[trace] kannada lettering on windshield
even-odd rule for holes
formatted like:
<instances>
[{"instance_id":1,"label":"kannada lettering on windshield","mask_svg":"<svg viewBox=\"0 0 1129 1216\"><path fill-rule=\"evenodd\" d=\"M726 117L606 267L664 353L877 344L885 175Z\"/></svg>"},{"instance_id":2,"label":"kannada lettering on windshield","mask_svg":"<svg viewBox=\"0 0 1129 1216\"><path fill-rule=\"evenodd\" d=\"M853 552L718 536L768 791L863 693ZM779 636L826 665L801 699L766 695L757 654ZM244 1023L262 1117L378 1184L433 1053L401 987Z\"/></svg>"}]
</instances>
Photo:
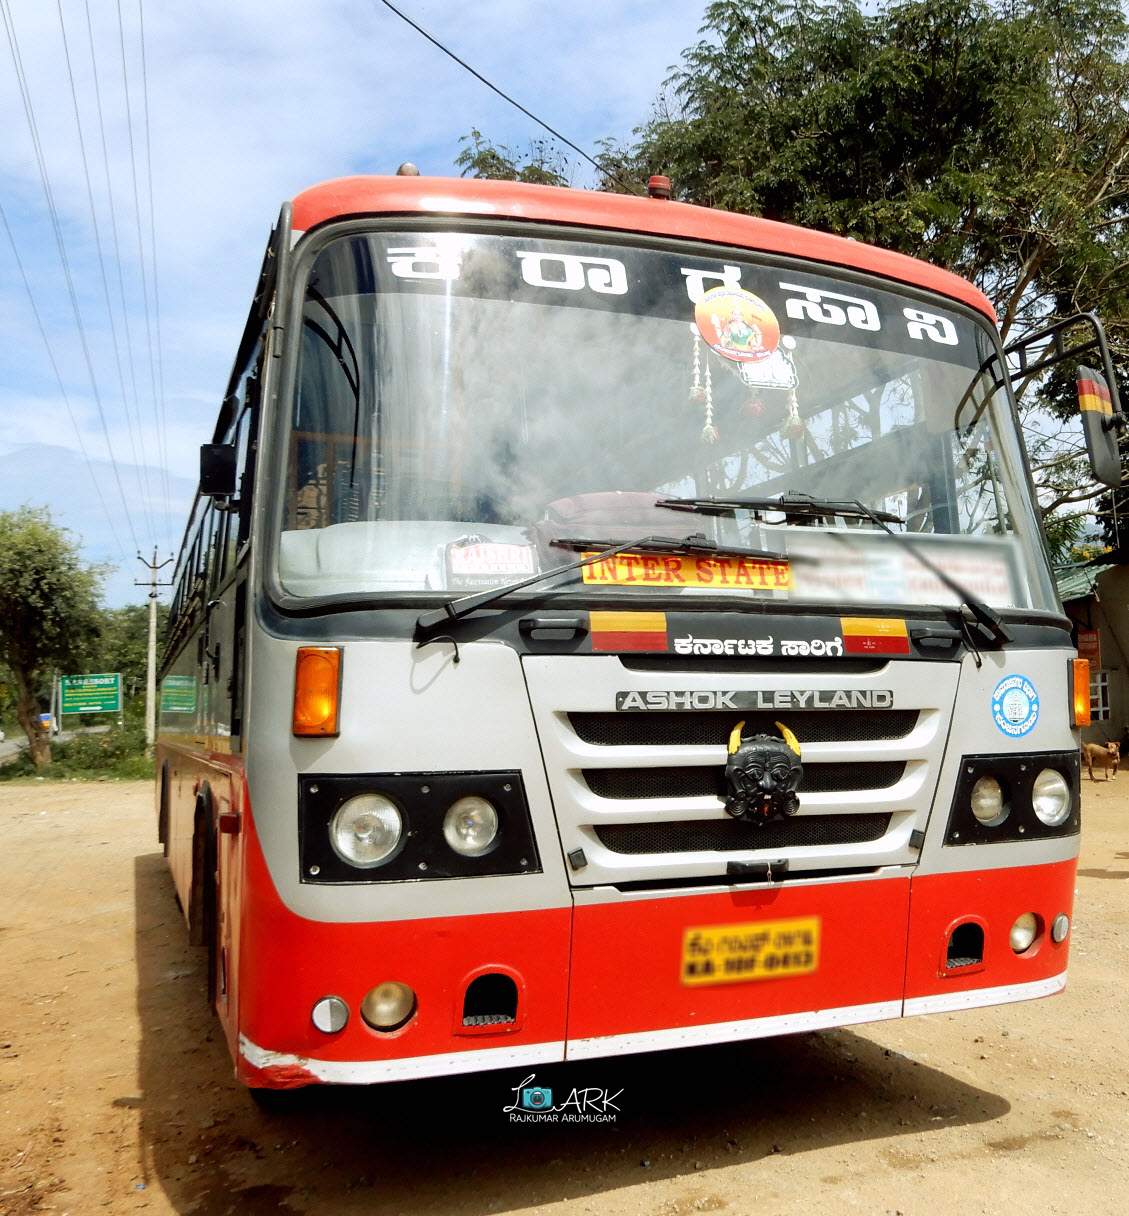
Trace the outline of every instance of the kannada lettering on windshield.
<instances>
[{"instance_id":1,"label":"kannada lettering on windshield","mask_svg":"<svg viewBox=\"0 0 1129 1216\"><path fill-rule=\"evenodd\" d=\"M676 266L685 296L694 307L695 322L711 348L729 360L757 362L773 354L781 334L773 303L761 297L771 291L796 329L835 338L836 331L877 338L889 331L878 344L904 349L925 344L937 354L962 342L953 318L907 306L890 292L849 294L834 290L828 280L794 271L785 280L756 268L725 263L710 267ZM619 308L615 300L640 296L635 305L653 310L657 299L651 275L640 273L639 254L617 249L617 255L538 243L535 247L507 249L493 265L497 292L515 298L517 284L507 279L507 271L515 271L523 295L528 291L559 304L578 303ZM443 242L400 244L384 250L384 260L394 279L382 290L396 290L411 283L430 288L437 280L460 293L481 294L483 278L475 263L476 248L484 245L482 238L448 237ZM666 307L677 306L673 293L659 293L668 296Z\"/></svg>"}]
</instances>

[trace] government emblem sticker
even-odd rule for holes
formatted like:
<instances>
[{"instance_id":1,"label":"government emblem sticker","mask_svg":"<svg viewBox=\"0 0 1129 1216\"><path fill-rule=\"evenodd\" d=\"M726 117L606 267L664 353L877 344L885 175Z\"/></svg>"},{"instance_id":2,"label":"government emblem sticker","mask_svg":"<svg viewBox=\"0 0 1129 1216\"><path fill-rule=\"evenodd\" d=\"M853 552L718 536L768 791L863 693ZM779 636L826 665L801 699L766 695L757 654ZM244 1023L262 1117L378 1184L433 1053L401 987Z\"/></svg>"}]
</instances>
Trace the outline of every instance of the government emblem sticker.
<instances>
[{"instance_id":1,"label":"government emblem sticker","mask_svg":"<svg viewBox=\"0 0 1129 1216\"><path fill-rule=\"evenodd\" d=\"M695 306L695 322L699 333L709 348L722 357L739 363L763 361L773 354L780 342L780 328L776 316L766 302L752 293L738 287L723 285L707 291Z\"/></svg>"},{"instance_id":2,"label":"government emblem sticker","mask_svg":"<svg viewBox=\"0 0 1129 1216\"><path fill-rule=\"evenodd\" d=\"M1007 736L1015 738L1026 736L1038 722L1040 704L1037 689L1028 677L1017 673L1003 678L998 682L992 695L992 715L998 729Z\"/></svg>"}]
</instances>

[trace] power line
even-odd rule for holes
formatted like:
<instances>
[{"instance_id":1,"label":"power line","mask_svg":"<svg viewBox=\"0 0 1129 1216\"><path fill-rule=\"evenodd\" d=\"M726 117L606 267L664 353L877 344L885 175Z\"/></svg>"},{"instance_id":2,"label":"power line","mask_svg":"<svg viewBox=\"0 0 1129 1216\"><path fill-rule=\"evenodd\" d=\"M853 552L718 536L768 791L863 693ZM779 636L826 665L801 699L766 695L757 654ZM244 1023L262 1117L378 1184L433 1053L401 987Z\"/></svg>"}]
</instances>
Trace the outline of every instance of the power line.
<instances>
[{"instance_id":1,"label":"power line","mask_svg":"<svg viewBox=\"0 0 1129 1216\"><path fill-rule=\"evenodd\" d=\"M46 202L66 283L67 291L106 444L107 451L123 510L136 549L137 538L113 449L100 392L74 285L72 274L36 121L13 20L7 0L0 0L0 7L25 114L28 124Z\"/></svg>"},{"instance_id":2,"label":"power line","mask_svg":"<svg viewBox=\"0 0 1129 1216\"><path fill-rule=\"evenodd\" d=\"M130 446L135 465L139 465L133 422L130 414L115 320L111 302L100 231L81 120L80 112L61 0L56 0L56 4L64 52L64 59L72 102L96 249L113 348ZM143 511L147 518L149 528L153 532L153 519L147 500L143 504ZM138 469L139 487L143 469Z\"/></svg>"},{"instance_id":3,"label":"power line","mask_svg":"<svg viewBox=\"0 0 1129 1216\"><path fill-rule=\"evenodd\" d=\"M100 138L115 265L132 394L134 414L137 420L138 436L142 463L145 470L145 483L148 488L148 458L137 383L136 362L125 287L116 208L108 150L94 35L89 0L84 0L85 12Z\"/></svg>"},{"instance_id":4,"label":"power line","mask_svg":"<svg viewBox=\"0 0 1129 1216\"><path fill-rule=\"evenodd\" d=\"M138 180L124 28L121 0L117 0L116 6L117 10L122 68L122 72L132 179L132 187L136 222L137 242L147 344L153 410L158 452L162 449L151 314L149 304L148 276L146 270ZM167 470L161 469L167 486Z\"/></svg>"},{"instance_id":5,"label":"power line","mask_svg":"<svg viewBox=\"0 0 1129 1216\"><path fill-rule=\"evenodd\" d=\"M631 193L640 194L642 188L625 182L618 176L599 164L591 155L509 95L461 58L435 37L388 0L376 0L402 20L438 49L500 97L547 131L555 138L575 152L591 165L603 176L609 178Z\"/></svg>"},{"instance_id":6,"label":"power line","mask_svg":"<svg viewBox=\"0 0 1129 1216\"><path fill-rule=\"evenodd\" d=\"M154 314L156 335L157 369L160 410L160 423L159 440L161 445L166 514L166 528L171 512L171 497L168 470L168 428L163 366L163 348L161 320L152 164L149 95L143 4L143 0L138 0L139 34L141 62L147 180L153 284Z\"/></svg>"},{"instance_id":7,"label":"power line","mask_svg":"<svg viewBox=\"0 0 1129 1216\"><path fill-rule=\"evenodd\" d=\"M95 492L105 514L116 546L124 559L126 554L85 446L71 402L63 381L58 364L38 307L12 230L3 207L0 202L0 222L3 226L38 329L46 350L47 355L74 431L82 457L90 475Z\"/></svg>"}]
</instances>

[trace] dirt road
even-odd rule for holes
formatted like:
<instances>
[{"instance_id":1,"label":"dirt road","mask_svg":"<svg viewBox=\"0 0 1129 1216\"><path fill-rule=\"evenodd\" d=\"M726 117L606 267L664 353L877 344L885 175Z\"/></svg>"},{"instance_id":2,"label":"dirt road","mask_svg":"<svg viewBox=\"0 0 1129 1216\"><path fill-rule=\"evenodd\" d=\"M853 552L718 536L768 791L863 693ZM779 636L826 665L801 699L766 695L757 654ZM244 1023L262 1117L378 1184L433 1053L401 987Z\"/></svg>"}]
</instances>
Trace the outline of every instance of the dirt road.
<instances>
[{"instance_id":1,"label":"dirt road","mask_svg":"<svg viewBox=\"0 0 1129 1216\"><path fill-rule=\"evenodd\" d=\"M501 1111L522 1078L509 1072L356 1090L308 1091L287 1115L262 1114L232 1082L227 1055L204 1003L204 959L188 945L155 839L148 787L134 784L28 784L0 789L0 1212L12 1216L42 1212L167 1214L404 1213L462 1216L518 1211L683 1216L696 1212L783 1213L1124 1213L1129 1206L1129 776L1084 786L1087 812L1069 989L1052 1000L746 1044L537 1069L538 1082L564 1091L574 1085L623 1089L616 1125L510 1125Z\"/></svg>"}]
</instances>

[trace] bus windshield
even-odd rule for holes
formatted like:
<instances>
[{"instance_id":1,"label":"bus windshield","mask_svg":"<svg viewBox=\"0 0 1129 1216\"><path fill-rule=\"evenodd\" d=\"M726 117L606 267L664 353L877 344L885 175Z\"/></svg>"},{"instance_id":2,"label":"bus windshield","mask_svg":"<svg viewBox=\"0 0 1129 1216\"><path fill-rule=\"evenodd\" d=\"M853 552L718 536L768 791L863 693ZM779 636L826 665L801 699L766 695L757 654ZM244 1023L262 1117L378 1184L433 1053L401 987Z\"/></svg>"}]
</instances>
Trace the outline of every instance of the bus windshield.
<instances>
[{"instance_id":1,"label":"bus windshield","mask_svg":"<svg viewBox=\"0 0 1129 1216\"><path fill-rule=\"evenodd\" d=\"M661 507L658 499L767 497L789 492L866 504L902 517L911 540L972 592L994 607L1054 608L1055 601L1009 397L978 370L996 346L987 321L880 280L742 255L529 234L385 230L337 237L318 252L306 277L294 387L289 406L277 579L287 595L442 599L520 579L638 536L704 534L715 543L771 551L779 560L629 553L573 574L551 586L581 588L586 596L725 596L819 603L952 604L955 597L906 549L861 518L801 519L742 511L705 515Z\"/></svg>"}]
</instances>

